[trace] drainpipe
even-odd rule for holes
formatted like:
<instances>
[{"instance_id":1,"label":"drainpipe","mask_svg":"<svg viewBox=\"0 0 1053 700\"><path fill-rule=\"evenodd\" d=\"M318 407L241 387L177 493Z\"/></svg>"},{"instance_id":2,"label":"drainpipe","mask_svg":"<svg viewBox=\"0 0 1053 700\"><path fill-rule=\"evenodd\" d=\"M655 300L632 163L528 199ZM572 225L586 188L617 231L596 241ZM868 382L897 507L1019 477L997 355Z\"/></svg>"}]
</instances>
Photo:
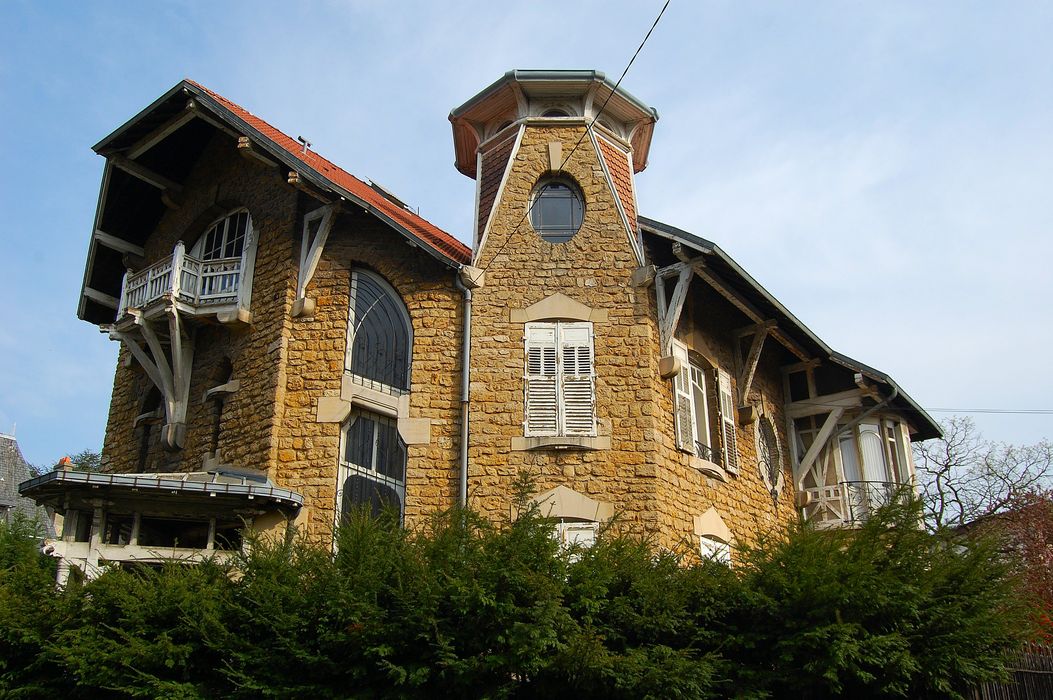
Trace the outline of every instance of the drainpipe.
<instances>
[{"instance_id":1,"label":"drainpipe","mask_svg":"<svg viewBox=\"0 0 1053 700\"><path fill-rule=\"evenodd\" d=\"M468 467L469 409L471 321L472 295L472 290L463 284L459 276L456 280L456 286L462 291L464 299L463 308L462 366L461 407L461 424L459 487L458 504L463 507L467 505Z\"/></svg>"},{"instance_id":2,"label":"drainpipe","mask_svg":"<svg viewBox=\"0 0 1053 700\"><path fill-rule=\"evenodd\" d=\"M455 281L457 288L462 291L464 297L462 326L463 330L462 342L461 425L459 486L458 504L463 507L467 505L468 485L469 418L470 412L471 322L473 290L482 286L485 271L466 265L461 267Z\"/></svg>"}]
</instances>

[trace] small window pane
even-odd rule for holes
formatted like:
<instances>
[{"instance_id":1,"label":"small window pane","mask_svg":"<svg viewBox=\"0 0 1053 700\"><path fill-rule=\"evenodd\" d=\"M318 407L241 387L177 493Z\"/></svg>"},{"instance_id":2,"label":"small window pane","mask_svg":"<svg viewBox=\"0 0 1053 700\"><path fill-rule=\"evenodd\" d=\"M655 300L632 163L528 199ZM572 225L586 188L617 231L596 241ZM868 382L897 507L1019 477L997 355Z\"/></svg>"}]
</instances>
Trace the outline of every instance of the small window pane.
<instances>
[{"instance_id":1,"label":"small window pane","mask_svg":"<svg viewBox=\"0 0 1053 700\"><path fill-rule=\"evenodd\" d=\"M583 213L583 201L577 189L564 182L553 181L543 184L537 191L530 211L531 225L545 240L554 244L567 241L576 234L582 223Z\"/></svg>"}]
</instances>

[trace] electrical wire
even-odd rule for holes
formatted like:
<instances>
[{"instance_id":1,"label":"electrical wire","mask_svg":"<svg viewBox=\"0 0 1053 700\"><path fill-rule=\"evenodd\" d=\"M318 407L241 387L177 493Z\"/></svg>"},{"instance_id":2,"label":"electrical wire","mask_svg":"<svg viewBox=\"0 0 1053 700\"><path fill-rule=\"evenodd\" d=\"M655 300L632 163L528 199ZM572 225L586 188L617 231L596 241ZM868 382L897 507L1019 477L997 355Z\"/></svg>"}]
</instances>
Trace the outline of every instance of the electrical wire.
<instances>
[{"instance_id":1,"label":"electrical wire","mask_svg":"<svg viewBox=\"0 0 1053 700\"><path fill-rule=\"evenodd\" d=\"M645 45L667 9L671 0L667 0L648 31L619 77L610 93L604 101L592 120L586 123L585 129L572 149L562 161L556 172L561 172L579 147L585 137L592 133L594 124L602 115L607 105L617 91L622 81ZM503 251L507 245L516 235L524 222L528 219L538 199L534 199L529 205L526 212L510 235L505 240L488 262L482 269L486 271Z\"/></svg>"}]
</instances>

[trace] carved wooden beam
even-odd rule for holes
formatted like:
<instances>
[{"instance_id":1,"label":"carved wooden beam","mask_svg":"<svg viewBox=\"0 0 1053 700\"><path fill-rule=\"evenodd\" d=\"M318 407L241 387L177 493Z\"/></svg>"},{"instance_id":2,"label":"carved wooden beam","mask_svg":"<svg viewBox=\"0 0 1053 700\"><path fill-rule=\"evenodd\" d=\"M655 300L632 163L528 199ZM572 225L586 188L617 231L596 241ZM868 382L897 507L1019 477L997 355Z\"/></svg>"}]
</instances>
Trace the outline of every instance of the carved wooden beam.
<instances>
[{"instance_id":1,"label":"carved wooden beam","mask_svg":"<svg viewBox=\"0 0 1053 700\"><path fill-rule=\"evenodd\" d=\"M694 271L728 301L756 324L764 323L767 319L750 301L744 298L732 287L702 261L698 259L692 259L692 266ZM806 360L811 358L811 354L806 351L796 342L780 329L776 328L770 331L771 335L799 359Z\"/></svg>"},{"instance_id":2,"label":"carved wooden beam","mask_svg":"<svg viewBox=\"0 0 1053 700\"><path fill-rule=\"evenodd\" d=\"M127 152L127 158L134 160L165 139L183 126L193 120L196 116L195 112L189 109L172 118L134 144Z\"/></svg>"},{"instance_id":3,"label":"carved wooden beam","mask_svg":"<svg viewBox=\"0 0 1053 700\"><path fill-rule=\"evenodd\" d=\"M105 232L100 229L95 229L93 233L93 239L98 243L111 249L125 254L129 254L141 257L145 255L143 247L132 243L111 234Z\"/></svg>"},{"instance_id":4,"label":"carved wooden beam","mask_svg":"<svg viewBox=\"0 0 1053 700\"><path fill-rule=\"evenodd\" d=\"M769 332L769 324L775 322L766 322L756 326L750 349L740 372L738 384L739 392L739 406L746 405L749 394L759 361L764 342Z\"/></svg>"},{"instance_id":5,"label":"carved wooden beam","mask_svg":"<svg viewBox=\"0 0 1053 700\"><path fill-rule=\"evenodd\" d=\"M182 186L167 178L136 162L119 155L115 155L110 158L111 163L116 167L133 176L161 190L162 201L170 208L178 208L182 191Z\"/></svg>"},{"instance_id":6,"label":"carved wooden beam","mask_svg":"<svg viewBox=\"0 0 1053 700\"><path fill-rule=\"evenodd\" d=\"M671 345L685 303L693 272L691 266L683 263L677 263L656 271L654 279L659 324L660 342L664 354L668 355L671 351ZM677 280L670 300L666 300L666 279L675 276Z\"/></svg>"},{"instance_id":7,"label":"carved wooden beam","mask_svg":"<svg viewBox=\"0 0 1053 700\"><path fill-rule=\"evenodd\" d=\"M238 153L247 160L252 162L270 167L278 167L278 163L270 158L269 156L259 150L249 137L245 136L238 137L237 149Z\"/></svg>"},{"instance_id":8,"label":"carved wooden beam","mask_svg":"<svg viewBox=\"0 0 1053 700\"><path fill-rule=\"evenodd\" d=\"M843 409L861 406L862 394L859 390L849 390L842 392L819 396L786 404L786 413L793 418L800 418L824 413L837 408Z\"/></svg>"}]
</instances>

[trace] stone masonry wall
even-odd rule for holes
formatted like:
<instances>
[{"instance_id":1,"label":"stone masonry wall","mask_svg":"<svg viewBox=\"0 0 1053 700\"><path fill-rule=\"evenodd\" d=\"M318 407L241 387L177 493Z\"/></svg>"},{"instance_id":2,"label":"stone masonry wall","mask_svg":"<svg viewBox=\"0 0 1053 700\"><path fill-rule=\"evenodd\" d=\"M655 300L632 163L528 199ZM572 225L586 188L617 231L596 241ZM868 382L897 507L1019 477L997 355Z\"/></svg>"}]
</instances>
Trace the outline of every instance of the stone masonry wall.
<instances>
[{"instance_id":1,"label":"stone masonry wall","mask_svg":"<svg viewBox=\"0 0 1053 700\"><path fill-rule=\"evenodd\" d=\"M380 274L399 293L409 312L413 328L413 348L409 418L431 418L431 443L408 446L406 523L410 528L422 522L430 512L450 507L456 501L460 406L461 294L454 285L454 271L406 243L391 228L359 210L338 215L307 294L318 303L313 318L293 319L288 345L283 419L278 427L278 482L304 495L309 509L306 520L312 533L324 536L334 525L341 424L316 422L318 398L339 395L345 362L351 270L358 265Z\"/></svg>"},{"instance_id":2,"label":"stone masonry wall","mask_svg":"<svg viewBox=\"0 0 1053 700\"><path fill-rule=\"evenodd\" d=\"M473 316L469 491L471 504L492 517L507 517L511 503L510 484L521 469L531 473L540 492L562 483L594 499L613 504L628 527L648 530L657 516L654 461L655 401L651 379L657 372L655 327L649 318L649 303L630 282L631 273L639 266L600 163L589 139L583 140L563 170L579 184L586 201L583 226L569 242L555 245L542 240L525 219L531 191L549 168L547 143L560 140L564 159L582 134L581 127L527 127L505 189L495 209L492 227L475 265L486 269L486 285L475 293ZM594 323L598 435L611 438L610 450L511 450L511 438L524 436L524 324L510 322L510 309L528 307L559 291L588 307L608 310L608 321Z\"/></svg>"},{"instance_id":3,"label":"stone masonry wall","mask_svg":"<svg viewBox=\"0 0 1053 700\"><path fill-rule=\"evenodd\" d=\"M738 428L739 476L730 476L726 483L704 476L675 446L671 382L658 376L659 343L654 287L633 288L630 275L639 266L617 212L615 202L592 147L583 142L564 169L582 188L586 203L583 226L566 244L549 244L540 238L525 219L532 189L548 169L547 143L560 139L567 154L582 132L575 128L527 127L506 187L495 210L494 223L476 264L486 269L486 285L476 292L473 319L470 467L471 504L495 518L508 514L511 481L521 469L533 474L538 492L563 484L598 501L612 503L623 525L654 537L662 546L697 548L693 519L715 506L737 541L753 541L757 534L795 515L791 474L776 503L763 483L758 469L753 425ZM598 435L611 437L610 450L555 450L513 451L511 438L523 435L524 324L509 322L509 311L535 303L558 291L592 308L608 311L608 322L594 322ZM692 300L681 322L681 335L721 367L736 375L732 331L751 322L697 278L692 285ZM788 442L782 417L782 379L778 367L787 361L783 350L769 338L750 393L774 422L788 471Z\"/></svg>"},{"instance_id":4,"label":"stone masonry wall","mask_svg":"<svg viewBox=\"0 0 1053 700\"><path fill-rule=\"evenodd\" d=\"M177 240L183 240L188 251L210 223L238 206L248 207L258 240L251 304L252 326L241 330L215 325L191 325L196 338L187 419L186 446L178 452L167 453L158 446L159 425L151 427L150 450L145 466L147 471L187 471L200 469L211 447L215 407L212 401L203 401L204 392L216 384L216 369L226 357L234 367L231 379L240 381L240 389L226 400L223 408L219 448L221 462L235 467L273 471L274 459L273 427L277 417L280 364L280 340L286 331L296 268L292 236L297 224L297 192L285 183L282 170L262 167L237 156L234 140L217 132L185 183L182 206L166 213L144 247L147 264L170 255ZM142 399L153 384L123 346L119 354L103 452L105 468L115 472L138 472L141 434L144 428L133 429L133 420L140 412Z\"/></svg>"},{"instance_id":5,"label":"stone masonry wall","mask_svg":"<svg viewBox=\"0 0 1053 700\"><path fill-rule=\"evenodd\" d=\"M765 342L750 394L750 402L762 407L774 425L781 449L784 486L774 502L760 475L757 453L755 424L737 425L738 475L728 475L726 482L706 476L689 465L688 457L676 448L671 379L657 393L658 439L658 502L663 533L671 536L670 546L683 536L695 544L692 518L714 506L738 542L753 542L758 535L787 520L796 517L792 476L783 409L783 387L780 366L796 360L770 337ZM734 330L752 323L703 280L694 278L680 324L679 339L731 375L737 402L738 395ZM740 357L744 359L746 351L740 349Z\"/></svg>"}]
</instances>

